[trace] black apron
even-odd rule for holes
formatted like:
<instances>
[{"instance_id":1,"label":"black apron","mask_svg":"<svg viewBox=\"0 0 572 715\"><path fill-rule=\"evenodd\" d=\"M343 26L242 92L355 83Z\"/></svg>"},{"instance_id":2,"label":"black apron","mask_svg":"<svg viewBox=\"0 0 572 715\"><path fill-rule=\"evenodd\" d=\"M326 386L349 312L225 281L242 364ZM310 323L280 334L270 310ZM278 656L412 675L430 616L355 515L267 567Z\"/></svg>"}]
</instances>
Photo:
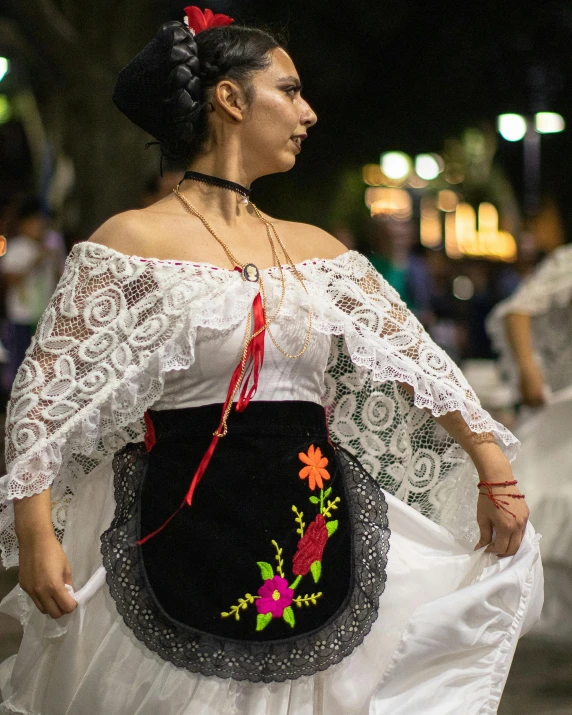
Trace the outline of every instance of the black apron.
<instances>
[{"instance_id":1,"label":"black apron","mask_svg":"<svg viewBox=\"0 0 572 715\"><path fill-rule=\"evenodd\" d=\"M381 489L350 454L329 441L324 409L313 402L252 402L243 413L231 412L227 436L220 440L190 506L182 508L162 531L141 546L137 542L158 528L179 507L195 471L209 445L220 418L222 405L149 412L157 441L148 453L143 443L126 445L114 458L116 513L110 528L102 535L102 551L110 592L126 624L148 648L174 664L205 675L270 682L310 675L344 659L362 641L376 618L385 579L389 535L386 504Z\"/></svg>"}]
</instances>

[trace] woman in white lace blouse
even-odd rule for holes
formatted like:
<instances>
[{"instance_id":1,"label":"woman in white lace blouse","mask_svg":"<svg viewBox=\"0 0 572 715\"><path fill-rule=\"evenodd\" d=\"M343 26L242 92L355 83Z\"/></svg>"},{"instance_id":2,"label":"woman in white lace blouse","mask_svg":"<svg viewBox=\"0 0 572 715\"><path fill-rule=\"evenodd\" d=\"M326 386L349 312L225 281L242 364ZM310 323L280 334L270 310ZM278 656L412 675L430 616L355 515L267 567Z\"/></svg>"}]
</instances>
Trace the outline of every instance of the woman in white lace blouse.
<instances>
[{"instance_id":1,"label":"woman in white lace blouse","mask_svg":"<svg viewBox=\"0 0 572 715\"><path fill-rule=\"evenodd\" d=\"M184 158L190 168L176 193L150 207L112 217L89 241L75 247L13 387L7 429L9 473L3 479L2 546L6 565L15 565L20 547L20 585L1 606L26 624L20 653L0 667L5 712L81 715L157 715L412 713L496 712L518 635L537 618L542 593L537 542L510 467L517 440L484 411L459 370L433 342L395 293L365 259L316 227L268 218L249 201L251 182L264 175L291 169L315 120L289 54L268 33L231 24L231 18L186 7L187 23L168 23L120 74L114 98L121 111L160 141L165 156Z\"/></svg>"}]
</instances>

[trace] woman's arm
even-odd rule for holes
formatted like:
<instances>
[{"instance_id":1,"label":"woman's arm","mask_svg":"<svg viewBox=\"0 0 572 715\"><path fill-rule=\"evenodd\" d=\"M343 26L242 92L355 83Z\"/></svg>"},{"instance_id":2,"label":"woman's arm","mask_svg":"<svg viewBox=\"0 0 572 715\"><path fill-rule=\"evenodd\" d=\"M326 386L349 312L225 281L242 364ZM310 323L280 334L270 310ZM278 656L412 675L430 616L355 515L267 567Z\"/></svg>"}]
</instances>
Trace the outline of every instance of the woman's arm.
<instances>
[{"instance_id":1,"label":"woman's arm","mask_svg":"<svg viewBox=\"0 0 572 715\"><path fill-rule=\"evenodd\" d=\"M48 488L40 493L26 498L14 500L15 518L15 527L20 549L20 560L19 581L21 588L29 594L40 611L55 619L73 611L77 604L65 589L65 584L72 585L71 570L68 560L54 532L51 517L51 490Z\"/></svg>"},{"instance_id":2,"label":"woman's arm","mask_svg":"<svg viewBox=\"0 0 572 715\"><path fill-rule=\"evenodd\" d=\"M487 551L502 556L510 556L516 553L524 535L529 515L529 510L524 498L508 498L502 501L509 501L508 511L498 508L489 497L486 491L479 496L477 508L477 520L480 530L480 539L475 549L489 544ZM510 482L514 480L510 463L490 433L476 433L472 432L459 412L450 412L436 419L469 455L475 466L481 481L497 483ZM499 498L503 494L522 495L516 486L508 487L491 487L491 493Z\"/></svg>"},{"instance_id":3,"label":"woman's arm","mask_svg":"<svg viewBox=\"0 0 572 715\"><path fill-rule=\"evenodd\" d=\"M503 510L497 508L486 493L479 496L477 508L477 520L480 530L480 538L475 550L489 544L487 552L503 556L511 556L517 552L525 532L529 514L529 510L524 498L508 499L510 503L509 510L514 516ZM490 433L476 433L471 431L460 412L456 411L434 418L467 453L476 467L480 480L484 482L509 482L514 480L510 463ZM499 496L504 493L516 495L522 494L515 485L508 487L495 487L491 489L493 495ZM415 391L409 384L399 383L412 397Z\"/></svg>"},{"instance_id":4,"label":"woman's arm","mask_svg":"<svg viewBox=\"0 0 572 715\"><path fill-rule=\"evenodd\" d=\"M520 379L521 400L525 404L531 406L539 406L545 402L542 373L534 358L532 339L531 320L528 314L508 313L505 320L507 339L518 368Z\"/></svg>"}]
</instances>

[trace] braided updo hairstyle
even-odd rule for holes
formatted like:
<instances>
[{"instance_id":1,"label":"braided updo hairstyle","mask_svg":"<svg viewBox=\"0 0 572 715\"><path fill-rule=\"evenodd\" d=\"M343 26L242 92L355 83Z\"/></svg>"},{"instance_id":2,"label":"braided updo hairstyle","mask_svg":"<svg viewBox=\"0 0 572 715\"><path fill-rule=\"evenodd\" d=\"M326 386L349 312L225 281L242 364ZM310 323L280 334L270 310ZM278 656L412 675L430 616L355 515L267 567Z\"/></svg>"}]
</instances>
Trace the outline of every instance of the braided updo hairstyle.
<instances>
[{"instance_id":1,"label":"braided updo hairstyle","mask_svg":"<svg viewBox=\"0 0 572 715\"><path fill-rule=\"evenodd\" d=\"M200 153L208 139L209 91L222 79L234 80L243 90L247 102L251 103L254 93L251 81L253 73L267 68L271 63L270 51L283 46L276 38L264 30L237 25L219 26L202 31L195 36L181 22L174 21L163 24L156 36L119 74L113 98L116 105L133 121L158 140L165 159L188 166Z\"/></svg>"}]
</instances>

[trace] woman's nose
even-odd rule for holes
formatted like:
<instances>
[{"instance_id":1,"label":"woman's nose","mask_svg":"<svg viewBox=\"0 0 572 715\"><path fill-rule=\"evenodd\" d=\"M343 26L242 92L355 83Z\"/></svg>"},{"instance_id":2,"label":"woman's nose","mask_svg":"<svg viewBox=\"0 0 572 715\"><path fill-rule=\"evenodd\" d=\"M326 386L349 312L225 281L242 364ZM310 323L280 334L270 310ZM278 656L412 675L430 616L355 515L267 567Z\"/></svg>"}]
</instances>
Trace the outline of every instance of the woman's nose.
<instances>
[{"instance_id":1,"label":"woman's nose","mask_svg":"<svg viewBox=\"0 0 572 715\"><path fill-rule=\"evenodd\" d=\"M301 124L306 127L310 127L314 125L317 121L317 115L307 102L303 100L304 104L301 117Z\"/></svg>"}]
</instances>

